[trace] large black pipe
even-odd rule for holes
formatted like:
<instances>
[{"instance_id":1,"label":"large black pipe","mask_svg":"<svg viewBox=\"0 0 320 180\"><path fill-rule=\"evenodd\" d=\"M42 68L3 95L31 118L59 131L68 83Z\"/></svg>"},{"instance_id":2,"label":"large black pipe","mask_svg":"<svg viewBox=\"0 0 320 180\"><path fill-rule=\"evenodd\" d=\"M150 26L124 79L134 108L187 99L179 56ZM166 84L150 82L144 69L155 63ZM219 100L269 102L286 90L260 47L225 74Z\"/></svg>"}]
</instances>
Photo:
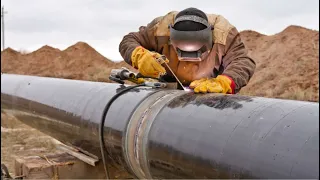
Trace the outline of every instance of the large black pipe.
<instances>
[{"instance_id":1,"label":"large black pipe","mask_svg":"<svg viewBox=\"0 0 320 180\"><path fill-rule=\"evenodd\" d=\"M105 142L114 163L123 167L139 178L260 178L319 179L319 103L230 95L210 94L198 95L188 92L176 90L158 90L147 88L138 88L123 95L113 103L106 118L105 129ZM101 115L108 101L118 91L123 88L117 84L113 84L28 76L1 74L1 109L7 113L11 113L27 124L67 144L75 145L100 157L98 130Z\"/></svg>"}]
</instances>

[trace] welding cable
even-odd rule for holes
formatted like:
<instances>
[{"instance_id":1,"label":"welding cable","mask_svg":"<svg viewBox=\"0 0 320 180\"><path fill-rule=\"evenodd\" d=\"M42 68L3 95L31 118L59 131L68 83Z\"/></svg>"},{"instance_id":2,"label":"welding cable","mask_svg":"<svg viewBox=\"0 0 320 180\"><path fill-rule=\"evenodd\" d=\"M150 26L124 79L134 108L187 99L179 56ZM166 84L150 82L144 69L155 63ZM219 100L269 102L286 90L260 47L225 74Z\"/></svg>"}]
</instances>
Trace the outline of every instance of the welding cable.
<instances>
[{"instance_id":1,"label":"welding cable","mask_svg":"<svg viewBox=\"0 0 320 180\"><path fill-rule=\"evenodd\" d=\"M12 179L12 177L11 177L7 167L5 164L1 164L1 180L4 179Z\"/></svg>"},{"instance_id":2,"label":"welding cable","mask_svg":"<svg viewBox=\"0 0 320 180\"><path fill-rule=\"evenodd\" d=\"M109 109L112 103L119 97L126 92L130 91L132 89L142 86L146 86L146 84L144 83L136 85L127 87L124 89L120 91L111 98L105 107L103 111L102 117L101 120L99 129L100 137L100 144L102 159L104 167L104 168L106 175L106 179L109 179L109 173L108 168L106 162L105 153L104 149L108 150L105 148L104 133L104 129L105 119Z\"/></svg>"}]
</instances>

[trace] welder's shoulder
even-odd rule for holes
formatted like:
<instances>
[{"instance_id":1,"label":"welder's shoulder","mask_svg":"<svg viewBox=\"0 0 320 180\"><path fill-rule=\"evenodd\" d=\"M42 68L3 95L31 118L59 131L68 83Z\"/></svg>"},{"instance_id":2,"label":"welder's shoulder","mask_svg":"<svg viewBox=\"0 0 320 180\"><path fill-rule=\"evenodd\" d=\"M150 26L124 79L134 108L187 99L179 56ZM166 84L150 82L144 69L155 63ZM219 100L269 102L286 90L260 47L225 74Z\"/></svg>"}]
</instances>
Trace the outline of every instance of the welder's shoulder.
<instances>
[{"instance_id":1,"label":"welder's shoulder","mask_svg":"<svg viewBox=\"0 0 320 180\"><path fill-rule=\"evenodd\" d=\"M208 20L210 25L211 24L214 28L213 33L214 43L218 43L224 45L226 45L228 37L229 35L229 37L236 34L237 32L237 31L236 27L229 22L226 18L221 15L215 14L207 14Z\"/></svg>"},{"instance_id":2,"label":"welder's shoulder","mask_svg":"<svg viewBox=\"0 0 320 180\"><path fill-rule=\"evenodd\" d=\"M168 36L170 35L170 31L168 27L169 25L174 23L174 21L175 15L179 12L175 11L172 11L166 14L167 15L157 17L150 22L147 26L147 28L151 31L153 31L155 37L156 36Z\"/></svg>"}]
</instances>

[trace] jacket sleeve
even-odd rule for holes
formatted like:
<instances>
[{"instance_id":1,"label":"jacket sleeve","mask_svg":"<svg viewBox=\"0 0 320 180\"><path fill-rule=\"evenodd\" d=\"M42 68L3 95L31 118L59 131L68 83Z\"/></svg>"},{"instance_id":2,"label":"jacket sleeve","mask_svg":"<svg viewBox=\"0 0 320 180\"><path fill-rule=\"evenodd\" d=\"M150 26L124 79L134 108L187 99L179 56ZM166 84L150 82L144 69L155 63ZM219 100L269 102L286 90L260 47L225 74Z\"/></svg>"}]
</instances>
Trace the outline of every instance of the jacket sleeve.
<instances>
[{"instance_id":1,"label":"jacket sleeve","mask_svg":"<svg viewBox=\"0 0 320 180\"><path fill-rule=\"evenodd\" d=\"M235 93L239 92L242 87L246 86L249 81L253 75L254 71L255 71L256 65L255 61L250 57L248 56L248 52L244 44L241 39L240 34L235 27L229 32L229 34L227 38L225 50L226 53L222 60L222 64L224 68L224 72L221 74L227 76L231 78L235 84L235 88L234 91Z\"/></svg>"},{"instance_id":2,"label":"jacket sleeve","mask_svg":"<svg viewBox=\"0 0 320 180\"><path fill-rule=\"evenodd\" d=\"M138 32L131 32L123 37L123 38L119 45L119 51L124 60L130 65L132 65L131 59L131 55L133 51L136 47L141 46L149 50L154 51L156 47L156 40L154 34L155 24L158 22L161 17L157 17L159 18L156 18L150 23L146 26L142 26L140 27Z\"/></svg>"}]
</instances>

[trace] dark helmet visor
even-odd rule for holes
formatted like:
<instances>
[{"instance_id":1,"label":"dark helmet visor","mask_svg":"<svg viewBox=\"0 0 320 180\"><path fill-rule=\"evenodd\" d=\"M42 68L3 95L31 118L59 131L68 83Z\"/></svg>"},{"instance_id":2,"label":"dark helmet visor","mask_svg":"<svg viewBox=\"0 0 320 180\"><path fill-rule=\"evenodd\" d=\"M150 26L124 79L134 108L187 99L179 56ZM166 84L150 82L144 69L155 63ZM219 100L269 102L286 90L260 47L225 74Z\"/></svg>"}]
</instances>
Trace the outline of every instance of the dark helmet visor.
<instances>
[{"instance_id":1,"label":"dark helmet visor","mask_svg":"<svg viewBox=\"0 0 320 180\"><path fill-rule=\"evenodd\" d=\"M173 46L177 52L179 60L186 61L199 61L203 58L203 54L206 54L211 50L212 46L212 27L207 24L206 23L207 28L197 31L180 31L175 29L171 25L169 26L170 30L170 41ZM188 20L192 17L188 16L184 18L184 20ZM178 21L179 23L179 18Z\"/></svg>"}]
</instances>

